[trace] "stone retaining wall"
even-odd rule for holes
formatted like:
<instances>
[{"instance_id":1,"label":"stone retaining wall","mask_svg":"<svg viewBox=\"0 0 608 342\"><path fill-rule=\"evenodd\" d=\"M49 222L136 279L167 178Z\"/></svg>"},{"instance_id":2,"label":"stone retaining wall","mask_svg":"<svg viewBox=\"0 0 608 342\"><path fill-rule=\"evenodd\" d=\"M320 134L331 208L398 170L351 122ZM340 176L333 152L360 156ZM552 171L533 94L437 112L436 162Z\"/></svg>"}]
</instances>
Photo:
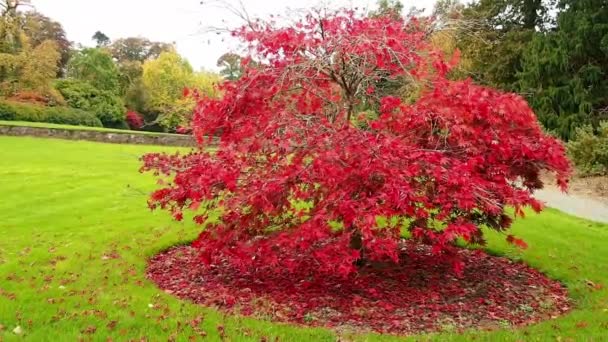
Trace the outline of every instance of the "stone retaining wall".
<instances>
[{"instance_id":1,"label":"stone retaining wall","mask_svg":"<svg viewBox=\"0 0 608 342\"><path fill-rule=\"evenodd\" d=\"M173 146L189 147L197 145L191 135L164 134L155 135L149 134L143 134L115 132L108 132L89 130L74 130L54 128L29 127L21 126L6 126L0 125L0 135L17 136L25 136L42 137L75 140L83 140L110 143Z\"/></svg>"}]
</instances>

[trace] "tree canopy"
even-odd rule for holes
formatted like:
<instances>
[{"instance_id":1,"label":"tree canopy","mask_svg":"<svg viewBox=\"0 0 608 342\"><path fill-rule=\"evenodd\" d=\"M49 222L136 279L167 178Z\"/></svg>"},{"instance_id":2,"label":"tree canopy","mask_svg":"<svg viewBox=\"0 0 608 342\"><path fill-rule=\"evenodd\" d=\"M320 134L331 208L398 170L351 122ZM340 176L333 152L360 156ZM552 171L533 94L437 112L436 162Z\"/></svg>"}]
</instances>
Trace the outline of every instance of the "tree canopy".
<instances>
[{"instance_id":1,"label":"tree canopy","mask_svg":"<svg viewBox=\"0 0 608 342\"><path fill-rule=\"evenodd\" d=\"M67 69L67 76L74 79L86 81L100 90L109 92L118 95L120 91L119 83L120 77L119 71L109 52L99 48L86 48L76 52L69 62Z\"/></svg>"},{"instance_id":2,"label":"tree canopy","mask_svg":"<svg viewBox=\"0 0 608 342\"><path fill-rule=\"evenodd\" d=\"M55 42L61 57L59 61L59 67L58 72L60 76L67 65L71 55L72 44L67 38L66 33L61 24L38 12L34 11L27 11L22 14L21 21L22 28L24 32L30 39L30 43L35 47L49 40Z\"/></svg>"},{"instance_id":3,"label":"tree canopy","mask_svg":"<svg viewBox=\"0 0 608 342\"><path fill-rule=\"evenodd\" d=\"M319 16L315 12L287 28L270 21L252 22L232 34L242 39L260 65L244 64L243 77L221 84L222 98L200 97L194 114L193 131L202 148L186 156L155 154L145 155L143 169L170 176L150 198L150 207L168 209L178 221L184 218L184 211L192 209L195 222L206 226L194 244L206 266L234 267L244 272L297 273L304 277L329 275L351 276L366 262L397 262L404 244L401 232L409 231L412 254L416 244L429 244L437 258L452 264L458 274L463 266L454 253L457 242L483 244L483 227L506 233L512 222L506 207L514 207L517 214L523 216L523 207L530 206L539 212L543 207L531 194L542 186L541 171L554 172L560 185L565 188L570 169L562 143L544 133L523 97L464 81L452 81L446 76L457 61L447 61L429 45L426 21L389 16L369 17L346 11ZM419 95L410 104L395 96L375 92L378 79L405 79L420 85ZM352 119L369 103L377 103L378 114L363 127L353 125ZM211 135L220 137L219 150L210 152L204 148ZM523 246L524 242L508 234L507 241Z\"/></svg>"},{"instance_id":4,"label":"tree canopy","mask_svg":"<svg viewBox=\"0 0 608 342\"><path fill-rule=\"evenodd\" d=\"M213 84L218 82L219 78L215 75L210 73L195 73L189 62L174 51L162 52L157 59L150 60L144 63L143 68L142 84L147 96L146 108L150 111L158 112L159 116L157 121L166 128L173 129L180 125L188 126L194 107L194 100L184 95L184 89L198 89L204 94L211 95L214 91Z\"/></svg>"}]
</instances>

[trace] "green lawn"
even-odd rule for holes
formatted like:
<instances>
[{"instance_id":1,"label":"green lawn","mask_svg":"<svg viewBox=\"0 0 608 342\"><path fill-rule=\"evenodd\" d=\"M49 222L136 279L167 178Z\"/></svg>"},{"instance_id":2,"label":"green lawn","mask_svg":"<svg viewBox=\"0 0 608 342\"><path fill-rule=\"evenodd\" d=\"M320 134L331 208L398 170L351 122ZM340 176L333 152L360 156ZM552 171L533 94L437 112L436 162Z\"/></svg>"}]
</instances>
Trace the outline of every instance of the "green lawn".
<instances>
[{"instance_id":1,"label":"green lawn","mask_svg":"<svg viewBox=\"0 0 608 342\"><path fill-rule=\"evenodd\" d=\"M95 131L111 133L135 134L150 135L166 135L173 136L179 134L165 133L160 132L138 131L121 129L117 129L98 127L81 126L69 125L46 123L37 122L15 121L8 121L0 120L0 126L10 126L25 127L46 128L50 128L70 130L78 130Z\"/></svg>"},{"instance_id":2,"label":"green lawn","mask_svg":"<svg viewBox=\"0 0 608 342\"><path fill-rule=\"evenodd\" d=\"M147 151L164 150L159 147L121 145L17 137L0 137L0 195L0 340L63 341L88 340L105 341L109 338L118 341L147 337L147 341L163 341L174 335L180 342L196 335L189 322L203 316L202 328L207 332L207 341L220 340L218 326L224 327L227 341L260 341L263 336L272 342L276 336L282 341L336 341L336 333L329 330L293 326L231 316L177 300L158 289L144 277L146 259L157 252L174 244L194 239L198 231L194 224L172 222L164 212L150 213L146 206L147 193L155 186L152 177L138 173L138 156ZM459 341L479 340L538 341L602 341L608 339L608 226L570 217L553 210L548 210L540 216L531 215L515 224L513 232L527 241L531 248L522 253L506 245L502 236L490 234L490 248L493 252L520 258L567 284L578 309L566 316L522 329L511 328L490 332L473 331L463 335L452 332L435 335L417 336L416 340ZM373 341L400 340L395 336L342 334L342 340ZM19 324L24 334L18 337L12 331ZM593 290L592 283L605 288Z\"/></svg>"}]
</instances>

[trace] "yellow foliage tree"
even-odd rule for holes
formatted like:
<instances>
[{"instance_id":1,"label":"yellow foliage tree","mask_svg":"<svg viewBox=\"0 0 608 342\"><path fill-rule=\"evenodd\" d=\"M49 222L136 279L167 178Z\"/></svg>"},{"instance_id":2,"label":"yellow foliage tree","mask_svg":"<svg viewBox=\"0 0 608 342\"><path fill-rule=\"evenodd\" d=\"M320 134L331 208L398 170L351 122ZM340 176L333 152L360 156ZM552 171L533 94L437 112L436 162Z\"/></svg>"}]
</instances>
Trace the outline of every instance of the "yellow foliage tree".
<instances>
[{"instance_id":1,"label":"yellow foliage tree","mask_svg":"<svg viewBox=\"0 0 608 342\"><path fill-rule=\"evenodd\" d=\"M21 39L22 44L20 52L14 53L0 53L1 87L2 94L6 96L12 96L21 92L32 92L46 98L52 102L62 102L61 96L53 88L52 83L57 74L59 62L61 56L56 42L51 40L47 40L33 48L28 38L23 33Z\"/></svg>"},{"instance_id":2,"label":"yellow foliage tree","mask_svg":"<svg viewBox=\"0 0 608 342\"><path fill-rule=\"evenodd\" d=\"M170 130L182 125L188 125L194 108L195 102L192 98L184 96L184 89L196 89L202 94L216 96L214 85L220 80L219 75L206 72L195 72L187 60L174 51L168 51L160 54L157 59L146 61L143 66L142 82L146 95L146 110L158 113L156 122L165 128Z\"/></svg>"}]
</instances>

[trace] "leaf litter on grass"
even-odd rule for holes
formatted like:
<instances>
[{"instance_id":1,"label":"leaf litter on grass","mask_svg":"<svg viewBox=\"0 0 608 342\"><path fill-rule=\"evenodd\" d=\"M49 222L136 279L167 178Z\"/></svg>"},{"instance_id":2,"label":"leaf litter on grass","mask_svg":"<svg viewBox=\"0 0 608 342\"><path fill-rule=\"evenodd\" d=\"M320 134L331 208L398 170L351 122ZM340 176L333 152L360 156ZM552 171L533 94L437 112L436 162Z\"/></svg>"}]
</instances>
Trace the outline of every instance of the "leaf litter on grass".
<instances>
[{"instance_id":1,"label":"leaf litter on grass","mask_svg":"<svg viewBox=\"0 0 608 342\"><path fill-rule=\"evenodd\" d=\"M206 306L216 307L225 311L275 321L327 327L338 330L373 331L384 333L407 334L473 328L491 329L505 326L520 326L556 317L570 310L571 304L565 287L525 264L500 257L488 255L484 251L463 249L458 252L467 266L461 278L453 273L449 265L434 262L430 247L403 247L399 264L382 268L365 266L351 278L329 277L315 279L305 276L235 270L226 265L204 266L200 260L199 251L191 246L178 246L157 255L150 260L147 276L167 293ZM301 274L310 274L309 270L300 270Z\"/></svg>"}]
</instances>

